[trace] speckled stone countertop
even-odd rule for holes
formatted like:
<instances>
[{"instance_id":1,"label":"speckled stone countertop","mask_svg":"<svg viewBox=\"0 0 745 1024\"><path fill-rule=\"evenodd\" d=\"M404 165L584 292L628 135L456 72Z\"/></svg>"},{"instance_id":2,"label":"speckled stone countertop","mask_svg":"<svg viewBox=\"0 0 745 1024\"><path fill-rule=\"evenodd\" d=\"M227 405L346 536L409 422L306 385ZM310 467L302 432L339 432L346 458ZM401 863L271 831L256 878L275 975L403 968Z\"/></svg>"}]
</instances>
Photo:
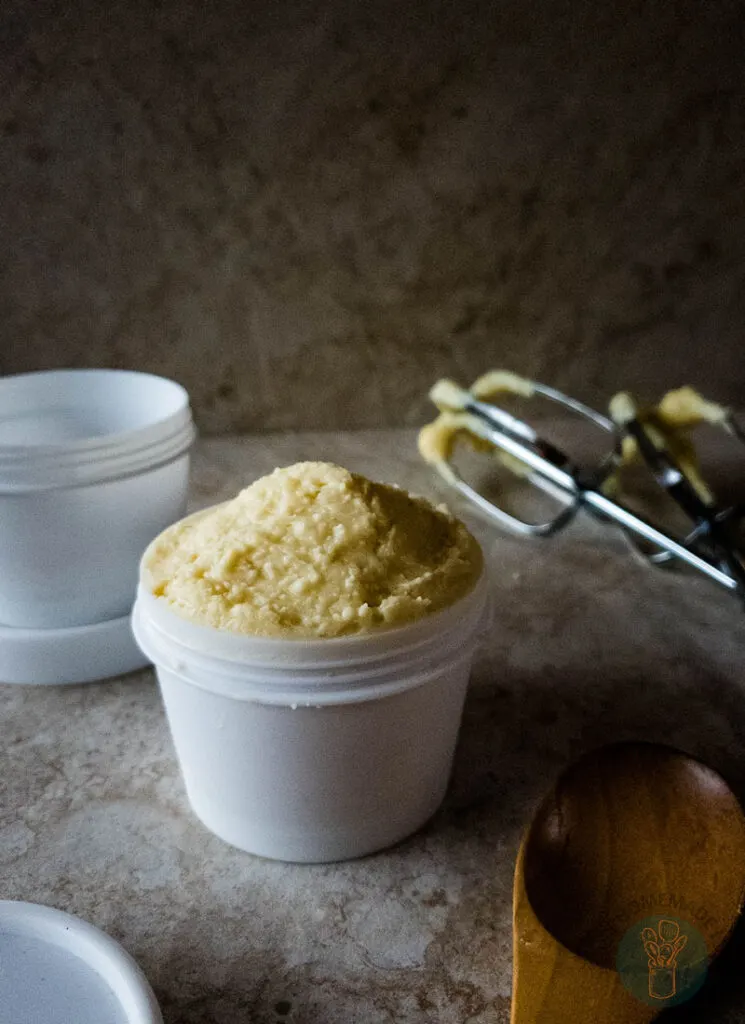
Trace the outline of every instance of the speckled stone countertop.
<instances>
[{"instance_id":1,"label":"speckled stone countertop","mask_svg":"<svg viewBox=\"0 0 745 1024\"><path fill-rule=\"evenodd\" d=\"M450 790L442 809L423 831L391 850L351 863L299 867L268 862L232 849L206 831L188 809L152 671L100 684L66 687L0 687L2 734L0 782L0 896L49 904L82 916L115 936L143 966L161 1003L166 1024L384 1024L507 1024L511 973L511 888L514 859L522 831L543 791L566 762L592 745L635 736L675 743L715 765L742 792L745 788L745 619L736 602L703 579L651 571L631 558L623 542L597 523L576 524L551 542L530 542L504 535L452 498L419 461L411 430L340 434L285 434L201 442L194 457L192 507L220 501L272 467L305 458L331 459L366 474L451 503L478 533L490 561L496 615L491 637L476 662ZM674 1019L745 1021L745 1000L736 969L728 971Z\"/></svg>"}]
</instances>

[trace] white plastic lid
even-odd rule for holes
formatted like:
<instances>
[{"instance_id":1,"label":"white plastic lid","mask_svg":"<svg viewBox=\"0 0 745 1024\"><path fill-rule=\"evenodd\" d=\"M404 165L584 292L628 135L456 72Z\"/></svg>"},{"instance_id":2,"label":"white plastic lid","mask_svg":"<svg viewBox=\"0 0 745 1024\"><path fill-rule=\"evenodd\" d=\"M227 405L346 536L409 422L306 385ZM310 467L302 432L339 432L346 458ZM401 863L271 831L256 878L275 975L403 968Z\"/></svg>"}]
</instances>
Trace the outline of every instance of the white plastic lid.
<instances>
[{"instance_id":1,"label":"white plastic lid","mask_svg":"<svg viewBox=\"0 0 745 1024\"><path fill-rule=\"evenodd\" d=\"M47 685L84 683L125 674L145 666L150 662L136 644L131 628L130 615L91 625L52 629L24 629L0 625L0 683Z\"/></svg>"},{"instance_id":2,"label":"white plastic lid","mask_svg":"<svg viewBox=\"0 0 745 1024\"><path fill-rule=\"evenodd\" d=\"M139 966L114 940L93 926L71 915L48 907L24 902L0 901L0 1017L11 1024L162 1024L162 1017L152 990Z\"/></svg>"}]
</instances>

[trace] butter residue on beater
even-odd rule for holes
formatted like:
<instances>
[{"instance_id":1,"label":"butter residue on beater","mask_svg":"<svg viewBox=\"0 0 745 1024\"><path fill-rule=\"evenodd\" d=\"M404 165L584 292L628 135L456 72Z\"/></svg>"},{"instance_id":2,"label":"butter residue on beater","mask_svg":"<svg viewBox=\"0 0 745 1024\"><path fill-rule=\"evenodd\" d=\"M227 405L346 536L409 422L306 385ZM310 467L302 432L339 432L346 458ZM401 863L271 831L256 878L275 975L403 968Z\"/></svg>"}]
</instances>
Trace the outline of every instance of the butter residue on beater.
<instances>
[{"instance_id":1,"label":"butter residue on beater","mask_svg":"<svg viewBox=\"0 0 745 1024\"><path fill-rule=\"evenodd\" d=\"M730 430L731 410L705 399L690 386L683 386L666 393L657 405L637 406L629 394L624 391L614 395L609 404L610 416L620 428L632 418L637 418L644 427L653 443L670 454L703 501L713 501L713 495L701 474L696 448L690 435L699 425L708 424ZM606 489L611 490L620 488L619 479L625 468L639 460L638 446L634 437L627 435L622 438L622 457L620 466Z\"/></svg>"},{"instance_id":2,"label":"butter residue on beater","mask_svg":"<svg viewBox=\"0 0 745 1024\"><path fill-rule=\"evenodd\" d=\"M375 483L330 463L306 462L279 469L251 484L231 501L192 516L167 529L151 545L144 558L145 579L152 593L185 618L223 630L260 636L298 638L331 637L408 623L452 604L471 590L484 569L481 548L465 526L448 512L395 487Z\"/></svg>"},{"instance_id":3,"label":"butter residue on beater","mask_svg":"<svg viewBox=\"0 0 745 1024\"><path fill-rule=\"evenodd\" d=\"M483 437L480 421L466 409L469 397L487 403L505 393L530 398L536 393L534 383L509 371L493 369L479 377L467 391L447 379L438 381L430 391L430 398L440 411L438 417L420 430L418 441L419 452L423 459L434 466L448 483L456 482L456 474L450 462L457 443L464 441L478 451L490 452L516 475L528 475L531 471L524 462L499 450ZM690 386L684 386L667 392L656 405L638 406L628 392L620 392L611 399L609 410L611 418L621 430L631 418L638 418L655 444L669 452L703 500L711 501L713 496L700 471L696 449L690 434L699 426L707 423L722 428L731 433L735 432L731 410L704 398ZM604 481L602 489L610 495L622 492L624 471L640 459L636 440L628 434L621 439L621 455L619 463Z\"/></svg>"},{"instance_id":4,"label":"butter residue on beater","mask_svg":"<svg viewBox=\"0 0 745 1024\"><path fill-rule=\"evenodd\" d=\"M457 443L463 439L476 451L491 452L516 475L524 475L530 472L529 468L517 459L496 449L490 442L479 435L480 424L477 418L462 409L462 400L466 393L450 380L444 379L437 382L430 391L430 398L440 412L435 420L421 428L418 437L418 450L423 459L435 467L447 483L452 483L455 477L450 461ZM532 381L506 370L494 370L481 375L468 390L474 399L487 402L499 395L506 393L528 398L534 395L534 385Z\"/></svg>"}]
</instances>

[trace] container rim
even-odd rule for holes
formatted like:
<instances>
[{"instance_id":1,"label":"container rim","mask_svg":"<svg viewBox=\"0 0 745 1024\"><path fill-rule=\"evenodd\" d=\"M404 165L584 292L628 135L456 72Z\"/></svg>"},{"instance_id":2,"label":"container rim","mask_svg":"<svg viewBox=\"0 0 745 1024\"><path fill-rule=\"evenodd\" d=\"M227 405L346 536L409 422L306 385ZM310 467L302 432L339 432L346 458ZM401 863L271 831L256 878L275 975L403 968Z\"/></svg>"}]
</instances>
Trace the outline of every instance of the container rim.
<instances>
[{"instance_id":1,"label":"container rim","mask_svg":"<svg viewBox=\"0 0 745 1024\"><path fill-rule=\"evenodd\" d=\"M81 369L41 371L0 378L0 422L33 419L36 410L40 416L79 405L81 412L106 420L105 403L116 405L117 394L121 396L120 419L144 420L138 426L55 443L0 444L0 494L8 495L45 492L118 480L160 467L188 451L196 437L187 391L178 383L157 375L129 370ZM95 393L95 399L86 406L85 393L94 390L98 381L106 381L105 391Z\"/></svg>"},{"instance_id":2,"label":"container rim","mask_svg":"<svg viewBox=\"0 0 745 1024\"><path fill-rule=\"evenodd\" d=\"M474 606L481 606L486 600L488 577L486 565L466 593L449 605L409 622L335 637L317 638L256 636L231 632L192 621L172 610L167 603L155 597L143 583L141 574L135 599L161 634L186 650L209 655L225 662L247 663L264 666L291 665L295 668L316 666L332 667L346 664L350 658L364 662L379 660L381 647L384 652L410 650L428 642L433 633L442 634L453 620L459 620Z\"/></svg>"},{"instance_id":3,"label":"container rim","mask_svg":"<svg viewBox=\"0 0 745 1024\"><path fill-rule=\"evenodd\" d=\"M96 485L121 480L158 469L177 460L189 452L197 437L196 429L190 419L177 432L156 442L144 445L130 452L105 452L97 459L87 456L70 460L48 458L16 467L4 466L0 457L0 496L34 494Z\"/></svg>"},{"instance_id":4,"label":"container rim","mask_svg":"<svg viewBox=\"0 0 745 1024\"><path fill-rule=\"evenodd\" d=\"M410 623L349 636L320 639L249 637L191 623L159 601L140 584L132 615L132 628L140 648L155 665L179 677L185 683L231 698L285 706L318 706L369 701L423 685L447 665L471 657L489 618L488 577L485 568L472 588L455 603Z\"/></svg>"},{"instance_id":5,"label":"container rim","mask_svg":"<svg viewBox=\"0 0 745 1024\"><path fill-rule=\"evenodd\" d=\"M146 423L136 427L63 442L46 442L39 444L0 444L0 468L4 460L56 458L62 455L88 456L103 452L109 454L134 443L140 446L147 443L151 433L160 438L164 428L170 432L169 424L182 425L185 409L190 419L188 392L182 385L172 379L141 371L111 368L81 368L34 371L0 377L0 400L7 401L3 391L14 393L20 399L25 386L48 387L56 382L91 382L96 378L157 386L170 395L171 403L166 413L155 415Z\"/></svg>"}]
</instances>

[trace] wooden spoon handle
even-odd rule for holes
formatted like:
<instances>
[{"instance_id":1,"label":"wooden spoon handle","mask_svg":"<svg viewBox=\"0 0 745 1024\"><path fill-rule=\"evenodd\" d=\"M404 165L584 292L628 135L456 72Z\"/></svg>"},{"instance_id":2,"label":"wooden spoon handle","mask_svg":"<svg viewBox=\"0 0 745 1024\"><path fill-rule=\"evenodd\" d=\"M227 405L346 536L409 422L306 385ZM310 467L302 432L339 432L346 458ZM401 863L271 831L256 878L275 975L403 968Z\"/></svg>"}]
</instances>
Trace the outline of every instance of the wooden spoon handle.
<instances>
[{"instance_id":1,"label":"wooden spoon handle","mask_svg":"<svg viewBox=\"0 0 745 1024\"><path fill-rule=\"evenodd\" d=\"M525 891L523 873L524 849L520 849L515 876L513 933L514 937L514 961L511 1024L578 1024L588 1022L595 1024L649 1024L661 1011L636 999L625 989L617 972L599 967L570 952L550 935L536 917Z\"/></svg>"}]
</instances>

